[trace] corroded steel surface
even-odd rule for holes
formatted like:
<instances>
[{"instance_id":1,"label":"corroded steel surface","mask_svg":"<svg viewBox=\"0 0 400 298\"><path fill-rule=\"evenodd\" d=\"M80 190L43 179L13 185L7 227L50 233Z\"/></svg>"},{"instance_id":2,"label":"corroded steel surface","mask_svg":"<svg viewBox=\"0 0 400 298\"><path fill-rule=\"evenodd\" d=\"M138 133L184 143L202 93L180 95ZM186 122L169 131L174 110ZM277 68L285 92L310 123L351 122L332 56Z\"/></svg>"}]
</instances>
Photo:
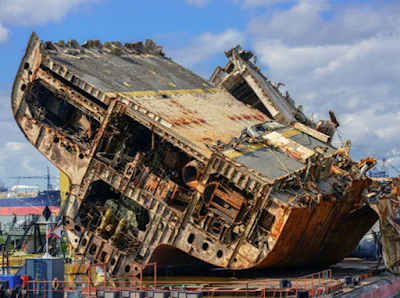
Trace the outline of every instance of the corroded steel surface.
<instances>
[{"instance_id":1,"label":"corroded steel surface","mask_svg":"<svg viewBox=\"0 0 400 298\"><path fill-rule=\"evenodd\" d=\"M236 47L228 53L231 65L217 73L219 87L206 81L164 56L160 47L153 42L130 44L90 41L80 45L75 40L43 43L33 33L13 86L12 108L16 120L27 139L71 180L71 188L63 208L63 224L65 234L72 246L92 261L106 262L108 273L137 275L141 265L155 261L166 265L191 264L194 259L217 266L235 269L281 266L327 265L339 260L350 253L377 218L365 201L372 181L364 174L376 163L372 158L356 163L348 155L348 148L336 148L329 143L338 123L332 112L330 121L322 121L317 125L307 118L288 95L284 96L279 92L279 86L267 80L252 63L250 54Z\"/></svg>"},{"instance_id":2,"label":"corroded steel surface","mask_svg":"<svg viewBox=\"0 0 400 298\"><path fill-rule=\"evenodd\" d=\"M358 240L353 235L365 234L377 220L378 216L369 206L357 207L358 204L362 205L361 196L360 192L365 188L369 186L370 182L367 179L354 182L350 191L346 198L339 199L335 199L328 201L322 200L318 206L311 206L310 208L294 209L280 235L279 241L276 244L273 251L258 265L259 267L266 266L270 267L275 266L284 266L288 264L294 264L297 266L325 266L339 261L348 255L348 253L358 244ZM359 201L349 199L351 198L360 198Z\"/></svg>"},{"instance_id":3,"label":"corroded steel surface","mask_svg":"<svg viewBox=\"0 0 400 298\"><path fill-rule=\"evenodd\" d=\"M388 178L384 179L375 179L374 184L368 195L368 200L371 206L379 215L382 249L382 253L386 268L396 274L400 274L400 196L400 178Z\"/></svg>"}]
</instances>

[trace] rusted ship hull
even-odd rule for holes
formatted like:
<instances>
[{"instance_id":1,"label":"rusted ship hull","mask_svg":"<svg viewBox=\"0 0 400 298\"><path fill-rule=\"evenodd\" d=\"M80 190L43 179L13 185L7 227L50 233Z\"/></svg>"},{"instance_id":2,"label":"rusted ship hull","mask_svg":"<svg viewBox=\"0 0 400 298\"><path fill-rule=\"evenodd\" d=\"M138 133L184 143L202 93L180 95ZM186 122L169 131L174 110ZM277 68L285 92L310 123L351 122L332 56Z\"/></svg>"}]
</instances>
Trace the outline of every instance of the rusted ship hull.
<instances>
[{"instance_id":1,"label":"rusted ship hull","mask_svg":"<svg viewBox=\"0 0 400 298\"><path fill-rule=\"evenodd\" d=\"M324 201L318 206L311 206L310 208L296 209L292 211L279 238L272 251L256 265L246 269L275 268L290 268L325 267L340 261L350 254L358 244L362 236L366 234L372 226L379 218L376 212L368 206L365 206L360 209L354 210L354 204L362 203L346 198L344 202L338 201ZM162 266L170 266L185 267L200 264L196 260L175 247L167 245L159 245L152 255L150 263L156 262Z\"/></svg>"},{"instance_id":2,"label":"rusted ship hull","mask_svg":"<svg viewBox=\"0 0 400 298\"><path fill-rule=\"evenodd\" d=\"M152 42L129 44L89 42L81 45L75 42L43 43L33 33L13 86L12 106L15 119L28 140L48 159L71 179L71 188L63 209L64 233L73 247L93 261L106 262L108 273L138 275L141 266L155 260L162 263L178 264L181 260L177 251L210 264L235 270L269 267L322 266L336 262L352 251L378 217L366 204L363 190L369 187L371 180L363 175L375 162L368 159L359 163L352 161L343 148L338 150L329 143L335 126L326 121L320 130L301 114L289 107L296 116L292 122L279 115L258 110L237 99L223 88L216 87L163 56L161 49Z\"/></svg>"},{"instance_id":3,"label":"rusted ship hull","mask_svg":"<svg viewBox=\"0 0 400 298\"><path fill-rule=\"evenodd\" d=\"M355 205L362 204L362 202L348 197L341 201L334 200L330 201L323 201L317 206L312 206L311 208L297 209L293 210L281 233L278 241L275 245L273 251L255 267L311 267L328 266L341 260L350 254L360 241L360 235L364 235L378 219L378 215L368 206L365 206L360 209L355 209ZM367 183L364 181L357 181L357 189L354 191L353 198L361 198L360 192Z\"/></svg>"}]
</instances>

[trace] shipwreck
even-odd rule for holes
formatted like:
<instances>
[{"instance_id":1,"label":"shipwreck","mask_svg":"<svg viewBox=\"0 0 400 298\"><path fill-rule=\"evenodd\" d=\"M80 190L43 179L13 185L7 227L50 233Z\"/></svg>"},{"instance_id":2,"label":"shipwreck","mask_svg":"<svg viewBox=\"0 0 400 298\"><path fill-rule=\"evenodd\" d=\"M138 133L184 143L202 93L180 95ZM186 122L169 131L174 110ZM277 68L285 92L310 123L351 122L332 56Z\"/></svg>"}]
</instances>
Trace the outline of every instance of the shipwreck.
<instances>
[{"instance_id":1,"label":"shipwreck","mask_svg":"<svg viewBox=\"0 0 400 298\"><path fill-rule=\"evenodd\" d=\"M166 57L159 46L150 40L133 44L113 42L88 41L82 44L75 41L41 42L33 32L13 85L12 108L15 119L28 140L49 160L70 178L71 187L62 209L64 233L72 246L91 260L106 263L109 274L139 275L141 266L153 262L163 265L188 266L198 261L234 270L271 267L324 266L337 262L349 254L379 217L369 205L372 180L364 175L377 162L370 157L356 163L349 156L349 143L337 149L330 143L339 124L332 111L330 119L315 123L307 117L288 94L281 94L280 86L267 79L256 66L254 54L237 47L227 52L228 65L216 69L209 82Z\"/></svg>"}]
</instances>

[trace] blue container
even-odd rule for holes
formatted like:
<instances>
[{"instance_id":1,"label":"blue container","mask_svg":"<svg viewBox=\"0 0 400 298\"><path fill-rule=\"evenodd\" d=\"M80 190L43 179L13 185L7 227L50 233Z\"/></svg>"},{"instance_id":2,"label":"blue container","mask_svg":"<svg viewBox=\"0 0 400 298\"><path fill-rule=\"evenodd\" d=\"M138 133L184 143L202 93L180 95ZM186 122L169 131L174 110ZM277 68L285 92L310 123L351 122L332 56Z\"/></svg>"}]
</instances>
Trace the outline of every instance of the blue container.
<instances>
[{"instance_id":1,"label":"blue container","mask_svg":"<svg viewBox=\"0 0 400 298\"><path fill-rule=\"evenodd\" d=\"M28 298L36 298L40 297L53 298L64 298L63 290L59 286L57 290L53 291L52 283L56 277L60 282L64 280L64 259L62 258L42 259L36 258L34 259L26 259L24 265L17 273L18 275L23 276L28 275L30 280L38 280L47 281L47 284L40 284L40 288L35 291L33 289L33 284L29 284L29 293Z\"/></svg>"},{"instance_id":2,"label":"blue container","mask_svg":"<svg viewBox=\"0 0 400 298\"><path fill-rule=\"evenodd\" d=\"M0 280L8 281L10 290L16 286L21 285L21 279L20 275L0 275Z\"/></svg>"}]
</instances>

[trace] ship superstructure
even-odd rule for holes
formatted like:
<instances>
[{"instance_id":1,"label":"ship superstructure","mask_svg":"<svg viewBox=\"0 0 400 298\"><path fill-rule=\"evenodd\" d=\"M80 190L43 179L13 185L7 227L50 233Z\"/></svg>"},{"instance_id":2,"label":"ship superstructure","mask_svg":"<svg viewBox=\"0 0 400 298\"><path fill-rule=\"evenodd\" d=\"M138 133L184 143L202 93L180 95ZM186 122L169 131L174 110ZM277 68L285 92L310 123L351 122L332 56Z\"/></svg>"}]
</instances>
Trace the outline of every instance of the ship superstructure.
<instances>
[{"instance_id":1,"label":"ship superstructure","mask_svg":"<svg viewBox=\"0 0 400 298\"><path fill-rule=\"evenodd\" d=\"M69 177L72 185L63 210L64 231L71 245L90 259L106 263L110 274L139 274L141 265L154 261L161 265L189 265L200 260L216 266L234 269L269 267L322 266L337 262L351 252L378 217L365 201L371 181L365 174L375 163L374 159L366 159L358 163L349 158L347 148L336 148L329 142L338 124L332 112L331 120L314 125L287 96L284 104L277 86L269 94L262 82L268 82L251 63L251 56L237 47L230 52L242 65L234 65L224 78L220 68L213 77L214 83L210 83L164 56L161 48L151 41L123 45L118 42L87 41L83 45L74 41L42 42L33 33L13 86L12 107L15 118L26 137L40 152ZM241 67L251 89L237 87L243 77L228 78L230 74L240 74L240 69L234 67ZM243 96L248 91L257 95Z\"/></svg>"}]
</instances>

